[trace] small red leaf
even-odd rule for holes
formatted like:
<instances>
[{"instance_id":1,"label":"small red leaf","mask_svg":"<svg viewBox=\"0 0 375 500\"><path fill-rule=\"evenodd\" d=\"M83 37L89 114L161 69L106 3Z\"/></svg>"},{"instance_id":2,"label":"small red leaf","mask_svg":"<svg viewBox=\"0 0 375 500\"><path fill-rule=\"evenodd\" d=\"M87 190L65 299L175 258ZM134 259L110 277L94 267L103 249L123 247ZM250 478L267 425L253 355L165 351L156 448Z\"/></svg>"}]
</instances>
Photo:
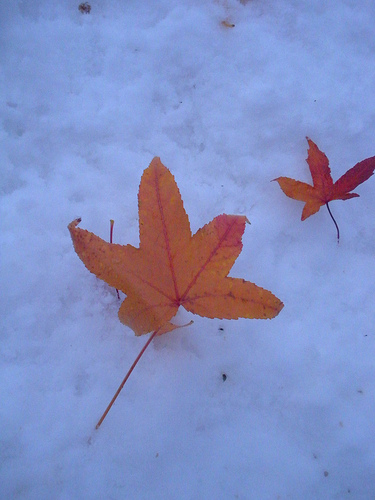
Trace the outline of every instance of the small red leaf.
<instances>
[{"instance_id":1,"label":"small red leaf","mask_svg":"<svg viewBox=\"0 0 375 500\"><path fill-rule=\"evenodd\" d=\"M289 197L297 200L305 202L301 219L304 220L315 213L318 212L321 206L326 205L337 228L337 225L329 209L328 202L339 199L345 200L360 196L358 194L350 192L373 175L375 168L375 156L366 159L358 163L341 177L334 184L333 182L327 156L323 153L311 139L307 138L309 145L307 162L312 176L313 186L287 177L280 177L275 179L279 184L284 193Z\"/></svg>"}]
</instances>

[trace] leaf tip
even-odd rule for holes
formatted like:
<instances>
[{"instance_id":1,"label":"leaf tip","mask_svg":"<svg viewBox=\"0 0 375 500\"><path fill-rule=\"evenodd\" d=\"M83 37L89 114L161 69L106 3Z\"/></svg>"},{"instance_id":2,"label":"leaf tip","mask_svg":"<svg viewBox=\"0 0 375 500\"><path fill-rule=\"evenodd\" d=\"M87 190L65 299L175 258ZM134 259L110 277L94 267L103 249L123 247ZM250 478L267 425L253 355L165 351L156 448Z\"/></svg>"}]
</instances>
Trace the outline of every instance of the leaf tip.
<instances>
[{"instance_id":1,"label":"leaf tip","mask_svg":"<svg viewBox=\"0 0 375 500\"><path fill-rule=\"evenodd\" d=\"M77 226L81 221L82 220L80 216L79 218L75 219L67 226L70 231L75 228L77 227Z\"/></svg>"},{"instance_id":2,"label":"leaf tip","mask_svg":"<svg viewBox=\"0 0 375 500\"><path fill-rule=\"evenodd\" d=\"M160 157L156 156L151 160L151 161L149 166L153 166L160 165L162 163Z\"/></svg>"}]
</instances>

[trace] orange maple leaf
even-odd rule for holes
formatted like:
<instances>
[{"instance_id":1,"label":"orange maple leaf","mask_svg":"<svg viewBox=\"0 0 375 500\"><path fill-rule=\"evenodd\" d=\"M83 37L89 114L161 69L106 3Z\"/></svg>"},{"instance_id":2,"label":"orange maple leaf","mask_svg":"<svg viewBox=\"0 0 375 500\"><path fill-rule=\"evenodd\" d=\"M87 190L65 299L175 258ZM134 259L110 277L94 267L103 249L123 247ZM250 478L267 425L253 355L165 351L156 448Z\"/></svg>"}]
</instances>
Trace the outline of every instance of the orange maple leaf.
<instances>
[{"instance_id":1,"label":"orange maple leaf","mask_svg":"<svg viewBox=\"0 0 375 500\"><path fill-rule=\"evenodd\" d=\"M180 306L193 313L210 318L274 318L284 306L282 302L270 292L242 279L227 276L242 249L242 236L247 220L245 216L219 215L192 236L189 221L174 177L158 158L154 158L143 174L138 194L140 239L139 249L133 246L108 243L92 233L77 227L80 218L68 225L76 252L90 272L127 295L119 310L119 319L138 335L157 330L159 335L176 327L170 322Z\"/></svg>"},{"instance_id":2,"label":"orange maple leaf","mask_svg":"<svg viewBox=\"0 0 375 500\"><path fill-rule=\"evenodd\" d=\"M328 158L317 146L311 139L307 138L309 145L307 162L309 166L313 182L313 186L309 184L286 177L279 177L273 180L278 182L282 190L288 197L305 202L301 218L302 221L320 210L321 206L326 205L329 212L337 228L337 236L339 240L339 230L336 222L331 213L328 202L339 199L344 200L360 196L358 194L350 192L373 175L375 168L375 156L366 159L358 163L350 169L334 183L330 171Z\"/></svg>"}]
</instances>

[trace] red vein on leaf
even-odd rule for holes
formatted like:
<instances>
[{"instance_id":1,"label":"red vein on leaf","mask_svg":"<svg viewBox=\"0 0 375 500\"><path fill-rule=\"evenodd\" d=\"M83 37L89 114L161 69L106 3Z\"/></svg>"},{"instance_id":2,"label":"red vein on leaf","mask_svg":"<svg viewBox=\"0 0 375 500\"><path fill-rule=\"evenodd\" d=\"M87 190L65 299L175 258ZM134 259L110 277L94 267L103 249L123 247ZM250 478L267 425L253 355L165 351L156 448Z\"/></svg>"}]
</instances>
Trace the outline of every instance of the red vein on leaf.
<instances>
[{"instance_id":1,"label":"red vein on leaf","mask_svg":"<svg viewBox=\"0 0 375 500\"><path fill-rule=\"evenodd\" d=\"M160 288L154 284L147 280L143 278L141 274L139 274L133 270L129 269L127 272L129 276L132 276L144 284L145 284L162 295L163 296L168 300L172 302L176 301L175 297L171 296L167 294ZM118 244L112 244L120 248L123 246ZM126 290L122 290L123 291L126 295ZM135 249L138 250L140 249Z\"/></svg>"},{"instance_id":2,"label":"red vein on leaf","mask_svg":"<svg viewBox=\"0 0 375 500\"><path fill-rule=\"evenodd\" d=\"M157 176L156 169L155 170L155 188L158 202L158 206L161 218L164 238L165 240L169 264L173 281L175 292L175 300L180 301L180 296L178 290L176 277L174 267L172 261L171 251L170 246L169 237L166 225L163 206L161 201L160 188Z\"/></svg>"},{"instance_id":3,"label":"red vein on leaf","mask_svg":"<svg viewBox=\"0 0 375 500\"><path fill-rule=\"evenodd\" d=\"M212 251L206 261L201 267L196 274L190 283L187 287L183 295L180 300L181 300L181 304L184 301L190 290L193 287L201 273L204 271L208 264L212 259L217 252L223 245L222 246L223 241L225 241L229 233L235 224L237 220L233 220L232 224L228 227L221 238L216 246Z\"/></svg>"},{"instance_id":4,"label":"red vein on leaf","mask_svg":"<svg viewBox=\"0 0 375 500\"><path fill-rule=\"evenodd\" d=\"M173 302L176 300L175 297L171 296L167 294L160 288L149 281L145 279L140 275L133 271L129 270L128 274L133 276L143 283L159 293L164 297L171 302Z\"/></svg>"}]
</instances>

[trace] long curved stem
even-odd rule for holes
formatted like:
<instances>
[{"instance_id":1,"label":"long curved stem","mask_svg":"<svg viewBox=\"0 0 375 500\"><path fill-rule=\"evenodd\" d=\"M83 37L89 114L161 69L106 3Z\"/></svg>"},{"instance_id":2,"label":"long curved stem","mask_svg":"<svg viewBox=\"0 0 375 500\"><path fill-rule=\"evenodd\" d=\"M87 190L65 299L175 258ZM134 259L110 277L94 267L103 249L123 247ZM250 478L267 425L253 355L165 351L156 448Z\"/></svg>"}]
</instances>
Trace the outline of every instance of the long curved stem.
<instances>
[{"instance_id":1,"label":"long curved stem","mask_svg":"<svg viewBox=\"0 0 375 500\"><path fill-rule=\"evenodd\" d=\"M150 337L140 352L130 368L122 382L116 392L111 401L104 412L102 416L99 420L95 428L98 429L102 423L111 408L121 391L133 370L137 364L143 354L151 342L158 332L160 330L155 330Z\"/></svg>"},{"instance_id":2,"label":"long curved stem","mask_svg":"<svg viewBox=\"0 0 375 500\"><path fill-rule=\"evenodd\" d=\"M339 244L340 233L339 232L339 228L337 223L334 217L333 216L329 206L328 202L326 202L326 206L331 217L336 227L337 231L337 240Z\"/></svg>"}]
</instances>

